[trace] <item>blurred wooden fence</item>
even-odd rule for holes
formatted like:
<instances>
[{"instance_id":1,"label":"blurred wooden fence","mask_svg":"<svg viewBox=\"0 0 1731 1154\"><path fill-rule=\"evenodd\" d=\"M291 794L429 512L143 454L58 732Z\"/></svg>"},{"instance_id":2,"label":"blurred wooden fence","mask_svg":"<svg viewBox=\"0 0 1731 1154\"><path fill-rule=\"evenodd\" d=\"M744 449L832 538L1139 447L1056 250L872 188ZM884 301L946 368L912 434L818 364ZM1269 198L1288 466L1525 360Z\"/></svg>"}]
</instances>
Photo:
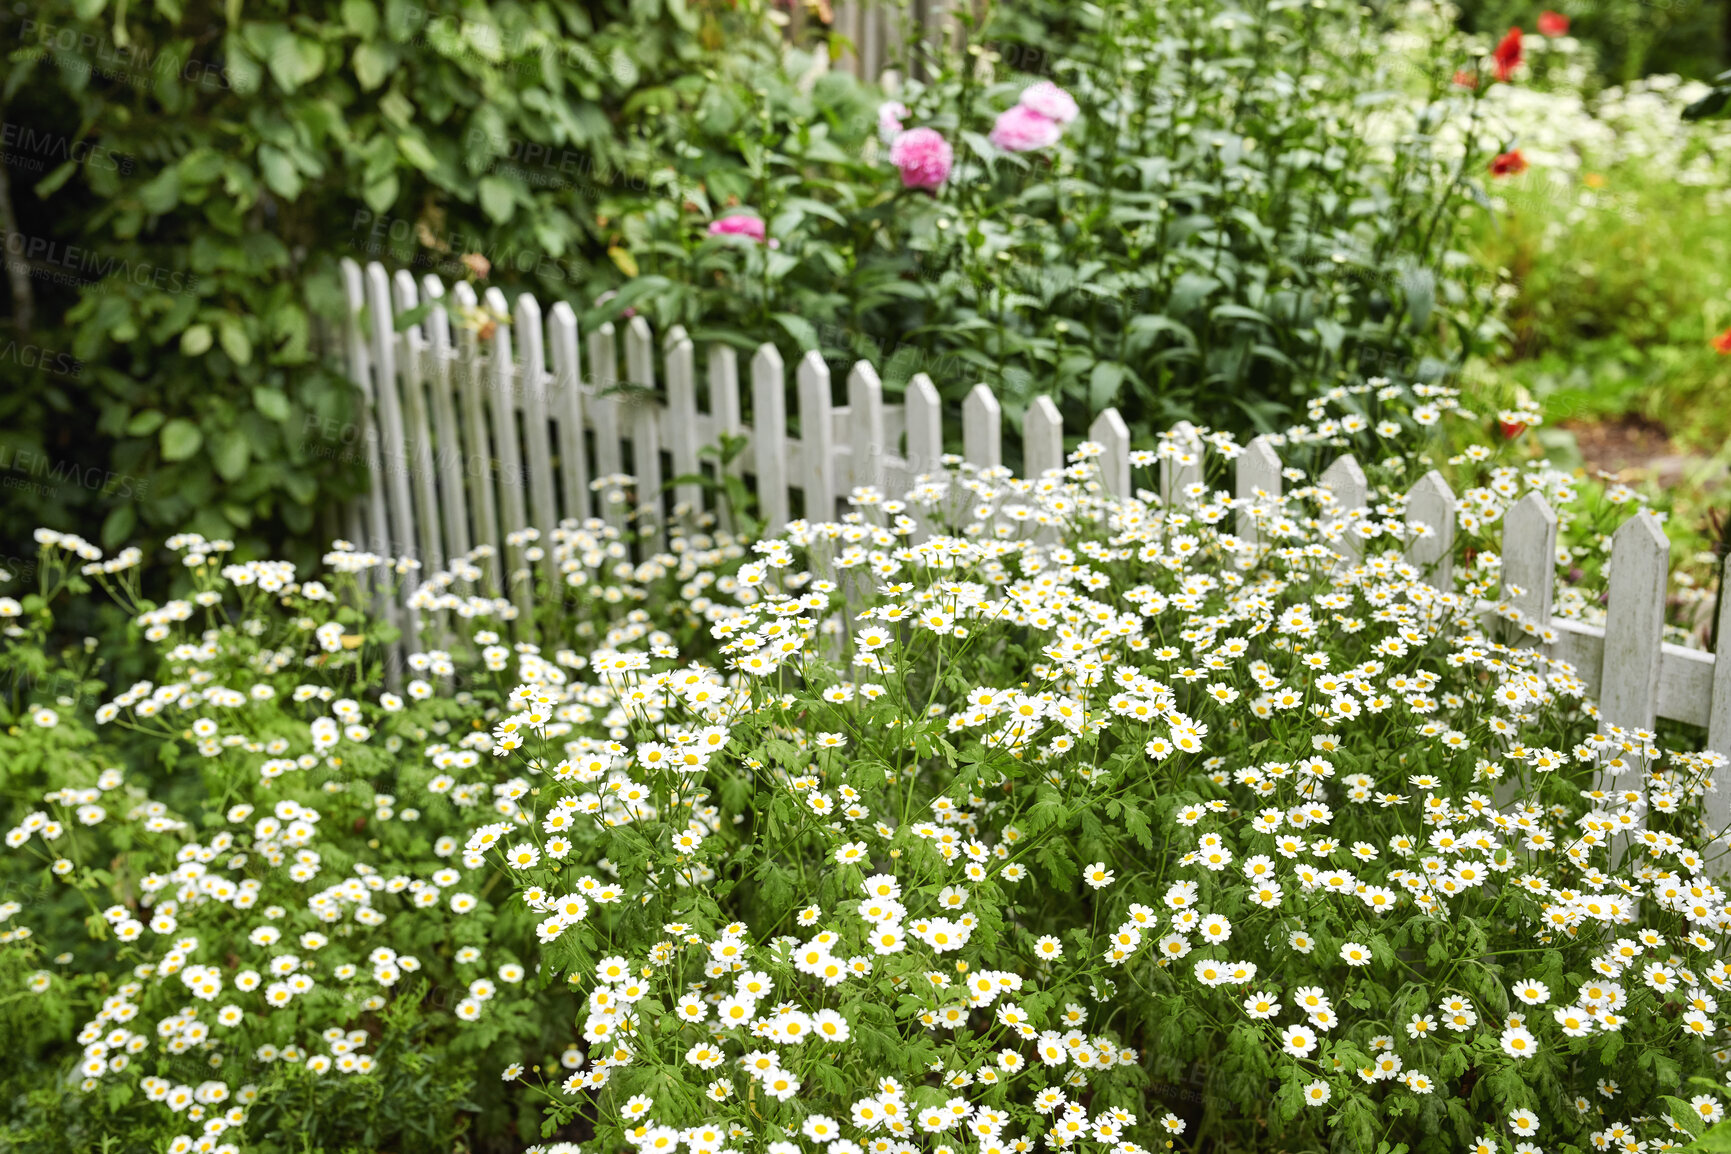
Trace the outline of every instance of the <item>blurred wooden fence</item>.
<instances>
[{"instance_id":1,"label":"blurred wooden fence","mask_svg":"<svg viewBox=\"0 0 1731 1154\"><path fill-rule=\"evenodd\" d=\"M510 531L599 515L623 524L625 509L600 504L590 482L609 475L631 473L640 494L660 494L650 519L662 525L671 511L662 479L699 473L701 448L729 434L747 445L728 468L748 480L770 533L794 517L836 520L853 488L867 485L899 497L919 474L936 470L946 446L939 393L925 373L911 378L904 403L886 403L874 366L858 361L845 382L846 403L837 405L829 367L812 351L795 366L797 436L786 412L787 368L774 346L762 344L747 366L751 422L745 420L738 356L725 345L709 347L700 377L693 342L677 327L658 344L643 317L580 336L571 305L559 301L547 312L527 293L486 339L451 321L448 304L506 314L506 298L494 287L478 302L471 287L344 260L346 364L368 401L366 419L350 438L375 478L372 490L349 511L346 533L360 548L419 561L425 574L485 543L508 574L527 567L526 545L509 541ZM1557 635L1550 652L1576 666L1609 723L1649 729L1662 717L1708 728L1710 748L1731 753L1731 662L1663 641L1669 543L1651 511L1626 520L1614 535L1605 626L1552 617L1557 518L1535 492L1505 513L1501 554L1505 601ZM1434 587L1451 590L1457 500L1440 474L1432 470L1407 494L1405 519L1431 528L1407 549ZM1335 549L1347 558L1359 555L1370 492L1360 465L1345 454L1320 477L1333 496ZM1065 464L1065 420L1051 397L1041 396L1023 414L1023 475L1032 478ZM982 467L1002 464L1002 420L998 398L982 383L962 403L962 458ZM1114 494L1133 495L1129 431L1115 408L1070 433L1100 443L1103 484ZM1201 443L1185 423L1164 448L1157 490L1165 501L1190 502L1203 480ZM1258 437L1235 461L1234 496L1250 504L1282 493L1282 464L1268 440ZM704 490L690 483L675 486L673 501L701 508ZM1719 827L1731 813L1730 774L1713 802ZM1725 599L1718 636L1731 638L1731 598ZM1255 538L1256 521L1241 508L1238 534ZM431 304L400 332L392 318ZM413 618L397 605L398 623L415 637ZM551 550L545 550L543 576L556 583ZM526 610L528 589L517 581L510 590Z\"/></svg>"},{"instance_id":2,"label":"blurred wooden fence","mask_svg":"<svg viewBox=\"0 0 1731 1154\"><path fill-rule=\"evenodd\" d=\"M962 0L835 0L832 6L833 19L828 26L832 35L844 39L849 46L838 62L840 66L862 80L878 81L888 69L906 75L907 48L910 37L935 43L938 38L954 34L952 13L962 6ZM807 18L802 0L796 0L796 17L790 24L790 35L798 37Z\"/></svg>"}]
</instances>

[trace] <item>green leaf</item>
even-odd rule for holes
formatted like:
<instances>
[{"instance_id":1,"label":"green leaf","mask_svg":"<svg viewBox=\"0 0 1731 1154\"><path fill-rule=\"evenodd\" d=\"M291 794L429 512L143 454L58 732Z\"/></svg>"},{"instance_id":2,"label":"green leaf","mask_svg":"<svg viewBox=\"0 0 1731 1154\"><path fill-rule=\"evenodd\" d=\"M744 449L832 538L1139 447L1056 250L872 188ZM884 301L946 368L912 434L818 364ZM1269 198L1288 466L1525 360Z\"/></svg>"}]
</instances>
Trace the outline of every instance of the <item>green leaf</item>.
<instances>
[{"instance_id":1,"label":"green leaf","mask_svg":"<svg viewBox=\"0 0 1731 1154\"><path fill-rule=\"evenodd\" d=\"M258 150L258 159L266 186L285 199L297 198L303 186L299 172L287 154L280 149L268 144L261 144Z\"/></svg>"},{"instance_id":2,"label":"green leaf","mask_svg":"<svg viewBox=\"0 0 1731 1154\"><path fill-rule=\"evenodd\" d=\"M365 40L374 37L378 30L378 11L369 0L343 0L340 9L343 22L348 31Z\"/></svg>"},{"instance_id":3,"label":"green leaf","mask_svg":"<svg viewBox=\"0 0 1731 1154\"><path fill-rule=\"evenodd\" d=\"M639 268L635 259L628 250L618 245L608 247L608 256L624 275L631 278L637 278L639 274ZM615 303L619 307L623 308L623 304Z\"/></svg>"},{"instance_id":4,"label":"green leaf","mask_svg":"<svg viewBox=\"0 0 1731 1154\"><path fill-rule=\"evenodd\" d=\"M183 418L176 418L163 426L160 436L161 455L165 460L173 462L187 459L197 452L203 443L203 434L196 424Z\"/></svg>"},{"instance_id":5,"label":"green leaf","mask_svg":"<svg viewBox=\"0 0 1731 1154\"><path fill-rule=\"evenodd\" d=\"M1695 1141L1682 1148L1682 1154L1731 1154L1731 1119L1716 1124L1700 1134Z\"/></svg>"},{"instance_id":6,"label":"green leaf","mask_svg":"<svg viewBox=\"0 0 1731 1154\"><path fill-rule=\"evenodd\" d=\"M373 91L385 82L397 59L395 51L386 45L368 42L358 46L352 56L352 66L357 80L363 91Z\"/></svg>"},{"instance_id":7,"label":"green leaf","mask_svg":"<svg viewBox=\"0 0 1731 1154\"><path fill-rule=\"evenodd\" d=\"M393 173L367 184L363 192L363 198L375 213L384 213L392 207L398 195L399 185L397 176Z\"/></svg>"},{"instance_id":8,"label":"green leaf","mask_svg":"<svg viewBox=\"0 0 1731 1154\"><path fill-rule=\"evenodd\" d=\"M190 357L200 357L212 347L213 335L209 326L202 323L190 326L182 333L180 342L181 352Z\"/></svg>"},{"instance_id":9,"label":"green leaf","mask_svg":"<svg viewBox=\"0 0 1731 1154\"><path fill-rule=\"evenodd\" d=\"M437 166L437 159L422 139L415 135L405 133L397 135L396 142L399 152L408 163L424 172L430 171Z\"/></svg>"},{"instance_id":10,"label":"green leaf","mask_svg":"<svg viewBox=\"0 0 1731 1154\"><path fill-rule=\"evenodd\" d=\"M252 344L245 331L242 321L238 317L226 316L219 321L219 341L225 353L239 365L249 364L252 354Z\"/></svg>"},{"instance_id":11,"label":"green leaf","mask_svg":"<svg viewBox=\"0 0 1731 1154\"><path fill-rule=\"evenodd\" d=\"M51 172L41 181L34 186L34 192L38 199L44 199L58 191L80 166L76 160L68 160Z\"/></svg>"},{"instance_id":12,"label":"green leaf","mask_svg":"<svg viewBox=\"0 0 1731 1154\"><path fill-rule=\"evenodd\" d=\"M123 545L137 525L137 505L131 501L125 501L115 505L104 520L100 532L103 547L111 550Z\"/></svg>"},{"instance_id":13,"label":"green leaf","mask_svg":"<svg viewBox=\"0 0 1731 1154\"><path fill-rule=\"evenodd\" d=\"M289 420L292 410L289 398L279 389L263 386L255 386L252 391L255 409L266 417L277 422L285 422Z\"/></svg>"},{"instance_id":14,"label":"green leaf","mask_svg":"<svg viewBox=\"0 0 1731 1154\"><path fill-rule=\"evenodd\" d=\"M1116 361L1098 361L1090 372L1089 395L1090 408L1097 412L1112 406L1115 402L1122 384L1128 373L1128 367Z\"/></svg>"},{"instance_id":15,"label":"green leaf","mask_svg":"<svg viewBox=\"0 0 1731 1154\"><path fill-rule=\"evenodd\" d=\"M250 458L250 448L247 439L237 431L229 431L215 441L212 458L216 471L223 479L231 482L238 481L245 474Z\"/></svg>"},{"instance_id":16,"label":"green leaf","mask_svg":"<svg viewBox=\"0 0 1731 1154\"><path fill-rule=\"evenodd\" d=\"M162 426L166 419L165 414L155 409L147 409L134 414L126 424L125 431L128 436L141 437L150 435Z\"/></svg>"},{"instance_id":17,"label":"green leaf","mask_svg":"<svg viewBox=\"0 0 1731 1154\"><path fill-rule=\"evenodd\" d=\"M790 313L774 313L772 319L777 323L798 343L802 351L814 351L820 348L819 336L815 327L806 318Z\"/></svg>"},{"instance_id":18,"label":"green leaf","mask_svg":"<svg viewBox=\"0 0 1731 1154\"><path fill-rule=\"evenodd\" d=\"M178 168L172 166L165 169L154 178L139 188L137 194L140 202L147 211L154 214L167 213L178 205L180 198L180 176Z\"/></svg>"},{"instance_id":19,"label":"green leaf","mask_svg":"<svg viewBox=\"0 0 1731 1154\"><path fill-rule=\"evenodd\" d=\"M393 316L393 327L396 332L404 332L425 319L433 310L437 302L428 300Z\"/></svg>"},{"instance_id":20,"label":"green leaf","mask_svg":"<svg viewBox=\"0 0 1731 1154\"><path fill-rule=\"evenodd\" d=\"M487 176L480 181L478 190L481 206L486 215L495 222L503 224L510 220L514 213L516 205L516 189L512 182L499 176Z\"/></svg>"},{"instance_id":21,"label":"green leaf","mask_svg":"<svg viewBox=\"0 0 1731 1154\"><path fill-rule=\"evenodd\" d=\"M1689 1102L1671 1095L1660 1095L1660 1099L1665 1105L1672 1121L1685 1130L1694 1138L1702 1136L1705 1124L1704 1119L1695 1110Z\"/></svg>"}]
</instances>

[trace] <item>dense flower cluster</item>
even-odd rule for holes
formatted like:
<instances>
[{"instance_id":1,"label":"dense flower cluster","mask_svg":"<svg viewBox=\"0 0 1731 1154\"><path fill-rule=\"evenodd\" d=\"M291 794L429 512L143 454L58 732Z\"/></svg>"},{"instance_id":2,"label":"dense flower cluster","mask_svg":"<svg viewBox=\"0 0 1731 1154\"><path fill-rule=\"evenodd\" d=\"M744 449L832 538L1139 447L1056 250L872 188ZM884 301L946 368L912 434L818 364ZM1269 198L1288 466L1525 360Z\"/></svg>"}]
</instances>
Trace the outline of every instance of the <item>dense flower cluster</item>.
<instances>
[{"instance_id":1,"label":"dense flower cluster","mask_svg":"<svg viewBox=\"0 0 1731 1154\"><path fill-rule=\"evenodd\" d=\"M1109 495L1091 443L1041 478L948 462L899 499L862 489L840 522L799 521L755 544L694 530L652 555L600 520L513 539L556 575L526 617L488 585L486 550L422 579L411 595L429 630L396 686L368 688L354 549L325 584L276 565L225 565L216 544L183 537L194 593L135 613L162 653L163 673L102 701L99 725L175 742L223 790L186 810L151 796L148 769L68 756L7 841L95 904L94 934L119 949L104 969L46 968L13 900L0 961L31 996L79 1006L76 1067L63 1073L93 1112L128 1085L161 1110L169 1150L235 1150L274 1101L390 1079L410 1065L394 1023L410 1015L504 1094L544 1101L549 1151L1085 1151L1137 1154L1228 1127L1244 1145L1307 1148L1334 1135L1372 1150L1379 1134L1458 1150L1659 1149L1718 1117L1725 1078L1731 920L1700 803L1726 759L1597 722L1577 672L1523 643L1518 613L1500 606L1486 529L1529 490L1569 505L1568 478L1474 449L1451 463L1463 493L1461 577L1449 582L1407 559L1425 529L1408 522L1394 462L1375 465L1369 507L1346 511L1331 490L1293 468L1286 493L1238 500L1224 482L1241 445L1206 428L1132 455L1146 485L1168 464L1199 470L1179 491ZM1432 421L1456 405L1449 393L1384 385L1324 397L1282 448L1325 447L1346 422ZM84 723L55 715L20 732L50 744ZM1206 1083L1200 1109L1165 1092L1184 1076ZM127 601L133 589L91 560L87 571Z\"/></svg>"}]
</instances>

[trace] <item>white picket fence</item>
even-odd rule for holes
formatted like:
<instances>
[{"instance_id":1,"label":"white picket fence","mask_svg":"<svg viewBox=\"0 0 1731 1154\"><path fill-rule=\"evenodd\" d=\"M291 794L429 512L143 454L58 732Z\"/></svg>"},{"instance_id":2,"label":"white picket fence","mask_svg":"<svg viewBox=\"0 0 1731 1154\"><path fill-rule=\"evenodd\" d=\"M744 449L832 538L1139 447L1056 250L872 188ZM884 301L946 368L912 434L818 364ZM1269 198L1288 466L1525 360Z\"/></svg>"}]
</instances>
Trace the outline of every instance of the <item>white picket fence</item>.
<instances>
[{"instance_id":1,"label":"white picket fence","mask_svg":"<svg viewBox=\"0 0 1731 1154\"><path fill-rule=\"evenodd\" d=\"M375 484L350 512L346 534L360 546L385 555L415 557L427 573L485 543L508 574L526 567L524 546L509 543L508 531L594 515L623 521L619 506L597 507L590 481L629 471L642 495L661 492L664 453L675 476L699 472L699 450L729 433L748 445L729 468L747 477L770 533L789 522L797 493L803 516L834 520L858 485L899 496L919 474L937 470L945 448L939 393L924 373L909 381L905 404L886 403L877 372L862 360L848 374L846 405L835 405L830 371L815 352L796 365L798 437L788 433L785 365L774 346L763 344L749 362L753 423L742 420L738 358L732 348L716 344L706 352L707 407L700 409L695 349L683 329L669 331L658 353L649 324L635 316L621 335L608 323L580 340L573 308L560 301L544 316L536 299L526 293L486 341L451 321L443 303L479 304L466 282L447 289L436 279L345 260L345 346L350 374L365 393L367 413L358 434ZM1552 617L1557 518L1534 492L1505 513L1501 555L1505 599L1531 622L1547 622L1557 636L1550 652L1577 668L1609 724L1649 729L1662 717L1708 728L1708 748L1731 753L1731 661L1662 641L1669 544L1653 513L1643 511L1625 522L1614 535L1605 626ZM1434 470L1407 495L1406 519L1433 531L1411 542L1408 556L1437 588L1451 589L1457 500ZM968 393L962 408L962 457L981 467L1002 463L1002 422L999 401L983 383ZM1022 418L1023 473L1030 478L1064 464L1064 419L1050 397L1039 397ZM1132 494L1129 433L1116 409L1105 410L1087 427L1086 438L1103 445L1102 481L1113 494ZM1321 475L1341 515L1339 551L1357 554L1350 513L1367 507L1369 486L1355 458L1345 454ZM1282 464L1268 440L1258 437L1235 462L1234 495L1247 501L1282 492ZM1187 424L1174 429L1179 453L1162 457L1159 491L1167 501L1185 501L1187 487L1202 480L1202 447ZM1718 829L1731 817L1730 772L1710 807ZM424 301L436 306L399 334L392 319ZM681 484L675 501L701 508L702 488ZM616 385L653 386L665 379L665 402ZM492 287L483 302L498 315L507 311L504 295ZM1718 636L1731 638L1731 598L1725 599ZM414 635L415 621L397 605L398 623ZM528 589L517 581L510 591L526 609ZM1240 512L1240 535L1255 533L1249 514Z\"/></svg>"}]
</instances>

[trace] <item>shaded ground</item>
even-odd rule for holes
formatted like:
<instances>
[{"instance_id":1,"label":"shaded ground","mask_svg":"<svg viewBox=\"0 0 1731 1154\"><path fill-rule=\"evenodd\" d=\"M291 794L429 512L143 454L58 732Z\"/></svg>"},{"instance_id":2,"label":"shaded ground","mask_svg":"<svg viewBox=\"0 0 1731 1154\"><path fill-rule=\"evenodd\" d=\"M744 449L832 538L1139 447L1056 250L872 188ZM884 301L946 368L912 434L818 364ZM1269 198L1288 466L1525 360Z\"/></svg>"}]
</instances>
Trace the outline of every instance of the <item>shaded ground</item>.
<instances>
[{"instance_id":1,"label":"shaded ground","mask_svg":"<svg viewBox=\"0 0 1731 1154\"><path fill-rule=\"evenodd\" d=\"M1572 434L1589 474L1609 474L1631 485L1649 480L1668 490L1688 481L1693 487L1714 488L1726 481L1726 463L1677 447L1661 424L1634 413L1600 420L1571 419L1561 422L1559 427Z\"/></svg>"}]
</instances>

